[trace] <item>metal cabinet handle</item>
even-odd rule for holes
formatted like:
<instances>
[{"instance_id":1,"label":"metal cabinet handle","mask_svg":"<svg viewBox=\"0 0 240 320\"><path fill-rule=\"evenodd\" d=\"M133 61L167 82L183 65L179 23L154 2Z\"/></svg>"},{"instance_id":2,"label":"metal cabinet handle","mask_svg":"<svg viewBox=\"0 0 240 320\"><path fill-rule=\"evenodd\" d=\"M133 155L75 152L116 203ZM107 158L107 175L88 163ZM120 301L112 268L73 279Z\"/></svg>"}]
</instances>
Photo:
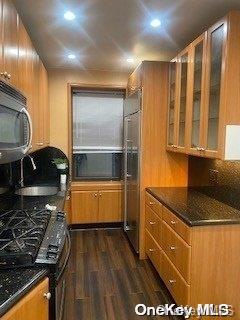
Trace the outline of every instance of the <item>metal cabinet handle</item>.
<instances>
[{"instance_id":1,"label":"metal cabinet handle","mask_svg":"<svg viewBox=\"0 0 240 320\"><path fill-rule=\"evenodd\" d=\"M176 224L176 221L172 220L171 219L171 224L174 225Z\"/></svg>"},{"instance_id":2,"label":"metal cabinet handle","mask_svg":"<svg viewBox=\"0 0 240 320\"><path fill-rule=\"evenodd\" d=\"M154 221L149 221L150 226L151 225L155 225L157 223Z\"/></svg>"},{"instance_id":3,"label":"metal cabinet handle","mask_svg":"<svg viewBox=\"0 0 240 320\"><path fill-rule=\"evenodd\" d=\"M48 300L52 299L51 298L51 294L49 291L48 293L44 293L44 298Z\"/></svg>"},{"instance_id":4,"label":"metal cabinet handle","mask_svg":"<svg viewBox=\"0 0 240 320\"><path fill-rule=\"evenodd\" d=\"M154 249L149 249L149 252L154 252Z\"/></svg>"},{"instance_id":5,"label":"metal cabinet handle","mask_svg":"<svg viewBox=\"0 0 240 320\"><path fill-rule=\"evenodd\" d=\"M172 284L176 283L176 280L175 279L171 279L170 278L169 283Z\"/></svg>"},{"instance_id":6,"label":"metal cabinet handle","mask_svg":"<svg viewBox=\"0 0 240 320\"><path fill-rule=\"evenodd\" d=\"M176 246L172 245L168 248L170 248L170 250L174 251L178 248Z\"/></svg>"},{"instance_id":7,"label":"metal cabinet handle","mask_svg":"<svg viewBox=\"0 0 240 320\"><path fill-rule=\"evenodd\" d=\"M7 76L5 76L9 79L11 79L11 74L7 74Z\"/></svg>"},{"instance_id":8,"label":"metal cabinet handle","mask_svg":"<svg viewBox=\"0 0 240 320\"><path fill-rule=\"evenodd\" d=\"M98 197L98 193L94 193L94 197Z\"/></svg>"},{"instance_id":9,"label":"metal cabinet handle","mask_svg":"<svg viewBox=\"0 0 240 320\"><path fill-rule=\"evenodd\" d=\"M149 204L150 206L154 205L154 203L150 201Z\"/></svg>"},{"instance_id":10,"label":"metal cabinet handle","mask_svg":"<svg viewBox=\"0 0 240 320\"><path fill-rule=\"evenodd\" d=\"M202 147L196 147L196 150L199 151L205 151L206 149Z\"/></svg>"},{"instance_id":11,"label":"metal cabinet handle","mask_svg":"<svg viewBox=\"0 0 240 320\"><path fill-rule=\"evenodd\" d=\"M100 192L99 194L100 198L102 195Z\"/></svg>"}]
</instances>

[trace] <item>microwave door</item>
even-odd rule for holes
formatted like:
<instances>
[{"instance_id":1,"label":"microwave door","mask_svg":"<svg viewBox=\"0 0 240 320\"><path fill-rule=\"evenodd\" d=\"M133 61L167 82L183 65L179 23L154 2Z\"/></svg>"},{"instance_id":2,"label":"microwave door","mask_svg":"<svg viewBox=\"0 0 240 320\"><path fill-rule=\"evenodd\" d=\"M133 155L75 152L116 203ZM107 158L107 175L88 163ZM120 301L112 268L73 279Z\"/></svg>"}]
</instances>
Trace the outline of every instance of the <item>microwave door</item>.
<instances>
[{"instance_id":1,"label":"microwave door","mask_svg":"<svg viewBox=\"0 0 240 320\"><path fill-rule=\"evenodd\" d=\"M0 163L5 163L15 161L21 159L28 151L30 147L32 138L32 128L30 116L25 108L23 108L19 111L11 108L0 105Z\"/></svg>"}]
</instances>

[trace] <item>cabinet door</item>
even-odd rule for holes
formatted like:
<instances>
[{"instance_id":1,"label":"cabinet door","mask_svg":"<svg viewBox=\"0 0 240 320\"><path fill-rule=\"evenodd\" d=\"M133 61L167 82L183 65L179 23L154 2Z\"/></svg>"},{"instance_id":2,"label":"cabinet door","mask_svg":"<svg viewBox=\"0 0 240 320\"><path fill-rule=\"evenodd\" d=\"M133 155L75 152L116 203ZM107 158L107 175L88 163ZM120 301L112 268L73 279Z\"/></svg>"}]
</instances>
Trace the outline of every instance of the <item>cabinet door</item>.
<instances>
[{"instance_id":1,"label":"cabinet door","mask_svg":"<svg viewBox=\"0 0 240 320\"><path fill-rule=\"evenodd\" d=\"M49 292L48 278L45 279L33 289L25 296L9 311L0 319L3 320L31 320L35 319L40 320L49 320L49 301L45 298L45 294Z\"/></svg>"},{"instance_id":2,"label":"cabinet door","mask_svg":"<svg viewBox=\"0 0 240 320\"><path fill-rule=\"evenodd\" d=\"M190 122L189 123L189 130L186 132L190 135L188 137L190 149L190 153L196 155L201 155L203 148L204 141L203 140L203 131L204 111L204 107L205 97L204 93L205 75L206 57L207 33L204 33L193 42L191 46L190 61L190 82L189 89L191 92L189 111Z\"/></svg>"},{"instance_id":3,"label":"cabinet door","mask_svg":"<svg viewBox=\"0 0 240 320\"><path fill-rule=\"evenodd\" d=\"M99 196L98 191L72 191L71 197L72 217L72 224L91 223L97 223L98 221L98 200Z\"/></svg>"},{"instance_id":4,"label":"cabinet door","mask_svg":"<svg viewBox=\"0 0 240 320\"><path fill-rule=\"evenodd\" d=\"M29 78L28 70L27 65L27 55L28 39L28 35L26 30L21 20L19 20L19 65L18 63L19 77L18 86L19 88L26 97L28 97L28 82L31 81Z\"/></svg>"},{"instance_id":5,"label":"cabinet door","mask_svg":"<svg viewBox=\"0 0 240 320\"><path fill-rule=\"evenodd\" d=\"M45 69L43 64L40 59L39 62L39 75L38 84L39 88L38 95L38 115L37 124L38 122L37 131L37 140L36 144L38 148L44 147L45 145L45 136L44 138L45 123L46 119L45 118L45 110L47 101L46 100L46 88L45 80L46 82L45 75Z\"/></svg>"},{"instance_id":6,"label":"cabinet door","mask_svg":"<svg viewBox=\"0 0 240 320\"><path fill-rule=\"evenodd\" d=\"M11 0L3 0L3 15L2 19L3 23L3 63L4 67L3 68L3 72L5 72L7 76L4 78L9 81L14 85L18 87L18 58L19 54L18 43L18 24L19 20L17 12Z\"/></svg>"},{"instance_id":7,"label":"cabinet door","mask_svg":"<svg viewBox=\"0 0 240 320\"><path fill-rule=\"evenodd\" d=\"M227 21L222 21L211 28L208 32L208 47L207 58L206 81L206 107L205 126L204 149L204 153L208 156L217 156L217 152L219 148L219 143L218 139L219 135L219 122L221 99L221 93L222 77L224 65L223 61L225 46L227 27Z\"/></svg>"},{"instance_id":8,"label":"cabinet door","mask_svg":"<svg viewBox=\"0 0 240 320\"><path fill-rule=\"evenodd\" d=\"M122 212L122 191L120 190L107 190L103 191L99 191L99 222L119 222L123 221Z\"/></svg>"},{"instance_id":9,"label":"cabinet door","mask_svg":"<svg viewBox=\"0 0 240 320\"><path fill-rule=\"evenodd\" d=\"M187 92L188 78L189 56L189 51L188 47L183 53L181 53L178 59L178 63L179 73L178 79L179 83L177 103L177 129L176 127L177 133L177 145L178 151L182 151L183 152L185 151L186 143L186 121L187 99Z\"/></svg>"},{"instance_id":10,"label":"cabinet door","mask_svg":"<svg viewBox=\"0 0 240 320\"><path fill-rule=\"evenodd\" d=\"M176 100L177 80L176 82L177 76L177 65L176 61L172 61L170 64L169 71L169 97L168 118L168 138L167 145L170 149L175 147L176 143Z\"/></svg>"}]
</instances>

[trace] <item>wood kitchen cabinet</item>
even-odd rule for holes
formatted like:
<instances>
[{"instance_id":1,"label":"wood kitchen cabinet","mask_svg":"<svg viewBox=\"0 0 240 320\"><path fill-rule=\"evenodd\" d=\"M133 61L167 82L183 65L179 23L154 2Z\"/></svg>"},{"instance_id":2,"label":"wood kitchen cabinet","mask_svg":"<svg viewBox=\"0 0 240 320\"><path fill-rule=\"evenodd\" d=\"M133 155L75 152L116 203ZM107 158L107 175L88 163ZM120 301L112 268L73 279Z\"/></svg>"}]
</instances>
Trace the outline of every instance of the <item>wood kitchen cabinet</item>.
<instances>
[{"instance_id":1,"label":"wood kitchen cabinet","mask_svg":"<svg viewBox=\"0 0 240 320\"><path fill-rule=\"evenodd\" d=\"M190 47L188 47L180 53L170 64L169 88L170 94L169 100L168 121L168 140L167 149L171 151L183 152L184 154L186 151L186 140L187 128L186 124L187 114L187 110L188 94L187 85L189 77L189 67L190 51Z\"/></svg>"},{"instance_id":2,"label":"wood kitchen cabinet","mask_svg":"<svg viewBox=\"0 0 240 320\"><path fill-rule=\"evenodd\" d=\"M72 224L89 223L97 223L99 219L98 218L98 211L99 207L98 200L98 191L72 191L71 197L72 215L71 220Z\"/></svg>"},{"instance_id":3,"label":"wood kitchen cabinet","mask_svg":"<svg viewBox=\"0 0 240 320\"><path fill-rule=\"evenodd\" d=\"M2 24L2 55L1 76L7 81L8 81L15 86L18 87L18 79L19 75L18 70L18 59L19 55L18 38L18 33L19 19L18 14L12 2L8 0L2 0L2 20L1 18Z\"/></svg>"},{"instance_id":4,"label":"wood kitchen cabinet","mask_svg":"<svg viewBox=\"0 0 240 320\"><path fill-rule=\"evenodd\" d=\"M238 254L238 245L240 238L240 229L239 225L210 225L189 227L171 211L150 194L146 191L145 211L146 209L145 234L146 239L145 244L146 254L153 264L164 282L175 301L179 305L186 305L195 306L210 303L217 305L224 303L232 305L234 309L234 315L230 318L238 320L240 316L240 311L238 295L240 278L238 270L239 268L240 258ZM200 319L208 319L209 317L203 317ZM218 319L223 319L219 315Z\"/></svg>"},{"instance_id":5,"label":"wood kitchen cabinet","mask_svg":"<svg viewBox=\"0 0 240 320\"><path fill-rule=\"evenodd\" d=\"M180 98L180 102L185 95L180 92L186 83L187 93L186 104L177 103L176 112L180 104L180 112L175 119L178 127L175 142L168 141L167 146L167 150L182 152L199 156L227 160L240 160L240 147L238 142L238 138L240 133L240 110L238 107L240 103L239 89L240 87L240 45L238 40L240 37L240 12L236 11L232 11L226 16L210 28L186 48L189 54L188 65L188 78L187 82L183 84L185 78L181 75L177 77L176 91ZM172 129L169 121L168 128L168 136L171 136ZM171 102L169 102L169 114L171 110ZM186 110L186 118L183 117ZM184 125L185 127L185 137L184 134Z\"/></svg>"},{"instance_id":6,"label":"wood kitchen cabinet","mask_svg":"<svg viewBox=\"0 0 240 320\"><path fill-rule=\"evenodd\" d=\"M39 85L38 92L38 117L37 138L37 142L36 144L38 148L45 147L43 146L48 146L50 142L50 115L48 99L48 77L47 72L44 65L41 60L39 60L38 67L38 75L39 79L38 84Z\"/></svg>"},{"instance_id":7,"label":"wood kitchen cabinet","mask_svg":"<svg viewBox=\"0 0 240 320\"><path fill-rule=\"evenodd\" d=\"M33 125L33 139L31 151L44 147L49 145L50 129L48 94L48 85L47 72L35 49L29 36L11 0L0 0L0 31L1 35L0 40L0 78L8 82L13 85L23 93L27 99L27 107L32 119Z\"/></svg>"},{"instance_id":8,"label":"wood kitchen cabinet","mask_svg":"<svg viewBox=\"0 0 240 320\"><path fill-rule=\"evenodd\" d=\"M49 292L49 283L48 278L46 278L41 282L21 299L20 301L1 318L1 320L31 320L35 319L40 320L49 320L49 300L45 298L45 294Z\"/></svg>"},{"instance_id":9,"label":"wood kitchen cabinet","mask_svg":"<svg viewBox=\"0 0 240 320\"><path fill-rule=\"evenodd\" d=\"M99 193L99 221L104 222L119 222L123 221L122 210L122 191L120 190L100 190Z\"/></svg>"},{"instance_id":10,"label":"wood kitchen cabinet","mask_svg":"<svg viewBox=\"0 0 240 320\"><path fill-rule=\"evenodd\" d=\"M97 183L85 182L80 183L74 182L73 181L71 191L71 224L92 223L102 223L119 222L123 221L122 202L123 201L122 197L123 195L121 182L102 182Z\"/></svg>"}]
</instances>

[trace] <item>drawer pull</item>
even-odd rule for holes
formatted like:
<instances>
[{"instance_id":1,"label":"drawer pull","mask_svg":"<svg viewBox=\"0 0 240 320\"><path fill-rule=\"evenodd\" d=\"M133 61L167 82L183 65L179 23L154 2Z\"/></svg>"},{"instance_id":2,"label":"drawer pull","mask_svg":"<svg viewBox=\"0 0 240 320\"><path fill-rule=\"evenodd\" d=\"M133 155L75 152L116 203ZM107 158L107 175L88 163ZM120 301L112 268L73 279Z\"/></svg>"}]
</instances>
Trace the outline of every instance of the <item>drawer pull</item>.
<instances>
[{"instance_id":1,"label":"drawer pull","mask_svg":"<svg viewBox=\"0 0 240 320\"><path fill-rule=\"evenodd\" d=\"M176 224L176 221L172 220L171 219L171 224L174 225Z\"/></svg>"},{"instance_id":2,"label":"drawer pull","mask_svg":"<svg viewBox=\"0 0 240 320\"><path fill-rule=\"evenodd\" d=\"M174 251L178 248L176 246L172 245L171 247L170 245L170 250Z\"/></svg>"},{"instance_id":3,"label":"drawer pull","mask_svg":"<svg viewBox=\"0 0 240 320\"><path fill-rule=\"evenodd\" d=\"M154 252L154 249L149 249L149 252Z\"/></svg>"},{"instance_id":4,"label":"drawer pull","mask_svg":"<svg viewBox=\"0 0 240 320\"><path fill-rule=\"evenodd\" d=\"M154 221L149 221L150 226L151 225L155 225L157 223Z\"/></svg>"},{"instance_id":5,"label":"drawer pull","mask_svg":"<svg viewBox=\"0 0 240 320\"><path fill-rule=\"evenodd\" d=\"M48 300L52 299L51 298L51 294L49 291L48 293L44 293L44 298Z\"/></svg>"},{"instance_id":6,"label":"drawer pull","mask_svg":"<svg viewBox=\"0 0 240 320\"><path fill-rule=\"evenodd\" d=\"M175 279L171 279L170 278L169 283L172 284L176 283L176 280Z\"/></svg>"},{"instance_id":7,"label":"drawer pull","mask_svg":"<svg viewBox=\"0 0 240 320\"><path fill-rule=\"evenodd\" d=\"M154 203L150 201L149 204L150 206L154 205Z\"/></svg>"}]
</instances>

